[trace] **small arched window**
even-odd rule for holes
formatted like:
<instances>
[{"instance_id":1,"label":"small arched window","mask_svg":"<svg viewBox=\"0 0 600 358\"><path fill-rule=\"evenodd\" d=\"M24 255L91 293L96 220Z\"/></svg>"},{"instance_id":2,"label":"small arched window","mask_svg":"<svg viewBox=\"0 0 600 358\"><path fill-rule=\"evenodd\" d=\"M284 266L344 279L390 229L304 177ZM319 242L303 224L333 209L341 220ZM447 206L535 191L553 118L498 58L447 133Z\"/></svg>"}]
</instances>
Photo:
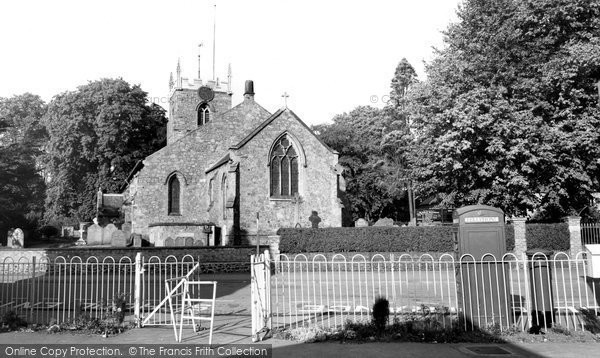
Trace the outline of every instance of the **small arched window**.
<instances>
[{"instance_id":1,"label":"small arched window","mask_svg":"<svg viewBox=\"0 0 600 358\"><path fill-rule=\"evenodd\" d=\"M293 197L298 191L298 155L287 135L284 135L277 141L272 150L270 157L270 193L271 197Z\"/></svg>"},{"instance_id":2,"label":"small arched window","mask_svg":"<svg viewBox=\"0 0 600 358\"><path fill-rule=\"evenodd\" d=\"M180 183L176 175L172 175L168 182L168 215L180 215Z\"/></svg>"},{"instance_id":3,"label":"small arched window","mask_svg":"<svg viewBox=\"0 0 600 358\"><path fill-rule=\"evenodd\" d=\"M197 116L198 120L197 121L197 125L199 126L204 125L209 122L210 118L210 109L208 105L209 104L203 103L205 104L200 105L198 109Z\"/></svg>"},{"instance_id":4,"label":"small arched window","mask_svg":"<svg viewBox=\"0 0 600 358\"><path fill-rule=\"evenodd\" d=\"M223 219L227 219L227 203L228 189L227 175L223 174L221 186L222 194L222 201Z\"/></svg>"},{"instance_id":5,"label":"small arched window","mask_svg":"<svg viewBox=\"0 0 600 358\"><path fill-rule=\"evenodd\" d=\"M213 191L214 183L214 178L211 178L209 181L208 191L209 197L209 204L211 204L214 200L214 195Z\"/></svg>"}]
</instances>

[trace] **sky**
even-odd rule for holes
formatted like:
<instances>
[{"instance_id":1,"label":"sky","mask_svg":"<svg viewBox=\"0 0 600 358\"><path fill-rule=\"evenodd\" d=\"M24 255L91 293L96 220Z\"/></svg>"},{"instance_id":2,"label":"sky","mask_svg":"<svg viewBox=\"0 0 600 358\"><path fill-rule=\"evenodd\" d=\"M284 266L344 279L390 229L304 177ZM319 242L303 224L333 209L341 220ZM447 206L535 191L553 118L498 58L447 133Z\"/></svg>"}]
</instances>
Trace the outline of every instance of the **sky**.
<instances>
[{"instance_id":1,"label":"sky","mask_svg":"<svg viewBox=\"0 0 600 358\"><path fill-rule=\"evenodd\" d=\"M212 79L213 21L216 17L215 77L226 80L228 63L232 68L233 105L242 101L245 80L254 80L255 100L272 113L284 105L283 92L289 93L287 105L309 125L330 122L333 117L361 105L383 106L390 89L390 84L396 65L404 56L415 68L421 80L425 79L424 64L433 58L433 47L443 47L443 30L457 19L456 12L460 0L380 0L360 1L308 0L298 1L276 0L173 0L169 1L113 0L70 1L66 0L22 0L0 2L0 98L28 92L38 94L47 102L55 95L97 79L120 77L132 84L139 84L152 101L168 107L168 75L175 72L177 61L181 61L182 77L197 78L199 52L201 56L201 74L203 81Z\"/></svg>"}]
</instances>

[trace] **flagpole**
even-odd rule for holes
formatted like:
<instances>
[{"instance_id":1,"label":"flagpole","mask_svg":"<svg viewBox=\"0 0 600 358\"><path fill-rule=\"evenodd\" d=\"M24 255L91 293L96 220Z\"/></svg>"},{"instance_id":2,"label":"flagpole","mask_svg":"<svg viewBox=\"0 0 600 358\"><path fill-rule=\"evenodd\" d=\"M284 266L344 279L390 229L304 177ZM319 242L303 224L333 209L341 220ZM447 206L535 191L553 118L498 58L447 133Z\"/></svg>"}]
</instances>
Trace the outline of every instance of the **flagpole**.
<instances>
[{"instance_id":1,"label":"flagpole","mask_svg":"<svg viewBox=\"0 0 600 358\"><path fill-rule=\"evenodd\" d=\"M215 81L215 60L216 54L215 56L216 50L216 2L215 0L214 9L213 29L213 81Z\"/></svg>"}]
</instances>

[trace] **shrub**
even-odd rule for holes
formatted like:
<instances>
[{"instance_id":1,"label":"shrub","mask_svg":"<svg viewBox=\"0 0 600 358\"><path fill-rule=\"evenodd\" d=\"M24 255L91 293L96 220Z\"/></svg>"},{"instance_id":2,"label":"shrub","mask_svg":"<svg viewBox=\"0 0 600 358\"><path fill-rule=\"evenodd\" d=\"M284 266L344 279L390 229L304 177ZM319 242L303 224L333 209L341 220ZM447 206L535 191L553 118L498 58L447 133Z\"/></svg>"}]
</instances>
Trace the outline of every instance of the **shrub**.
<instances>
[{"instance_id":1,"label":"shrub","mask_svg":"<svg viewBox=\"0 0 600 358\"><path fill-rule=\"evenodd\" d=\"M328 332L319 326L311 326L307 327L299 327L292 329L289 333L289 338L295 341L309 343L326 340Z\"/></svg>"},{"instance_id":2,"label":"shrub","mask_svg":"<svg viewBox=\"0 0 600 358\"><path fill-rule=\"evenodd\" d=\"M541 249L557 251L565 251L570 249L570 235L567 223L561 223L557 224L526 224L526 233L527 249Z\"/></svg>"},{"instance_id":3,"label":"shrub","mask_svg":"<svg viewBox=\"0 0 600 358\"><path fill-rule=\"evenodd\" d=\"M382 297L377 297L373 305L372 316L372 321L377 330L380 334L384 331L389 319L390 311L389 306L389 302L386 298Z\"/></svg>"},{"instance_id":4,"label":"shrub","mask_svg":"<svg viewBox=\"0 0 600 358\"><path fill-rule=\"evenodd\" d=\"M453 252L452 226L421 226L419 227L364 227L354 228L350 227L313 229L309 228L280 228L277 233L281 236L279 249L283 253L330 252ZM570 238L567 223L558 224L526 224L526 237L528 249L543 249L557 251L564 251L570 249ZM505 231L506 247L507 251L513 251L515 246L513 225L505 225Z\"/></svg>"},{"instance_id":5,"label":"shrub","mask_svg":"<svg viewBox=\"0 0 600 358\"><path fill-rule=\"evenodd\" d=\"M128 294L124 293L119 293L114 296L111 308L107 308L107 313L110 318L111 315L115 319L117 324L122 324L124 320Z\"/></svg>"},{"instance_id":6,"label":"shrub","mask_svg":"<svg viewBox=\"0 0 600 358\"><path fill-rule=\"evenodd\" d=\"M424 226L422 227L370 227L352 228L348 227L311 229L305 228L294 229L290 228L280 228L277 234L281 236L280 251L284 253L319 252L409 252L413 251L422 252L449 252L453 251L452 227L446 226Z\"/></svg>"},{"instance_id":7,"label":"shrub","mask_svg":"<svg viewBox=\"0 0 600 358\"><path fill-rule=\"evenodd\" d=\"M43 226L38 230L40 234L48 238L58 236L59 232L59 229L53 226L47 225L45 226Z\"/></svg>"},{"instance_id":8,"label":"shrub","mask_svg":"<svg viewBox=\"0 0 600 358\"><path fill-rule=\"evenodd\" d=\"M27 325L26 321L19 316L15 311L11 310L6 312L1 316L0 323L7 326L10 330L16 330L20 328L21 327L26 327Z\"/></svg>"}]
</instances>

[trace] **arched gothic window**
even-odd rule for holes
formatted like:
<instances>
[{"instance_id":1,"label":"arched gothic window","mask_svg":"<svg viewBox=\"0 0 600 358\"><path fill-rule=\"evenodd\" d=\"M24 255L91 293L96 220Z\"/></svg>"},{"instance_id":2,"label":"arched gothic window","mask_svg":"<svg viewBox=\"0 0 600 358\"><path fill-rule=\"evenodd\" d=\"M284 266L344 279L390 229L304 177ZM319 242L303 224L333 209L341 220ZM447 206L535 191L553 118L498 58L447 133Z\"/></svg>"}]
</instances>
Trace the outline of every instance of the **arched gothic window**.
<instances>
[{"instance_id":1,"label":"arched gothic window","mask_svg":"<svg viewBox=\"0 0 600 358\"><path fill-rule=\"evenodd\" d=\"M211 178L209 181L208 191L209 197L209 205L210 203L211 205L214 200L214 194L213 190L214 184L214 178Z\"/></svg>"},{"instance_id":2,"label":"arched gothic window","mask_svg":"<svg viewBox=\"0 0 600 358\"><path fill-rule=\"evenodd\" d=\"M168 215L180 215L180 183L176 175L172 175L168 182Z\"/></svg>"},{"instance_id":3,"label":"arched gothic window","mask_svg":"<svg viewBox=\"0 0 600 358\"><path fill-rule=\"evenodd\" d=\"M198 107L197 118L198 118L197 123L198 126L204 125L209 122L210 118L210 110L209 105L205 103Z\"/></svg>"},{"instance_id":4,"label":"arched gothic window","mask_svg":"<svg viewBox=\"0 0 600 358\"><path fill-rule=\"evenodd\" d=\"M284 135L277 141L272 150L270 157L270 193L271 197L293 197L298 191L298 155L287 135Z\"/></svg>"}]
</instances>

